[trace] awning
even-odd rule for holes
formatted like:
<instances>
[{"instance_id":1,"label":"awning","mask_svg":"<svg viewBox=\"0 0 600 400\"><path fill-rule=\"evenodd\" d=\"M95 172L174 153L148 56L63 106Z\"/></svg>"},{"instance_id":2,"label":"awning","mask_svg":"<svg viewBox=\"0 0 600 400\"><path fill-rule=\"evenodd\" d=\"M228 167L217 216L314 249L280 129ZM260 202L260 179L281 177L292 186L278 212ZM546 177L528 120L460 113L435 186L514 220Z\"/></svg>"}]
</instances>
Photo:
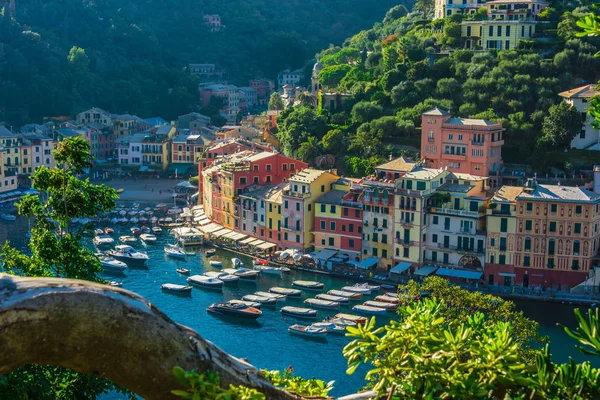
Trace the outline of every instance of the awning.
<instances>
[{"instance_id":1,"label":"awning","mask_svg":"<svg viewBox=\"0 0 600 400\"><path fill-rule=\"evenodd\" d=\"M233 232L229 229L225 228L211 233L212 236L217 237L221 237L227 234Z\"/></svg>"},{"instance_id":2,"label":"awning","mask_svg":"<svg viewBox=\"0 0 600 400\"><path fill-rule=\"evenodd\" d=\"M248 237L248 238L241 241L240 244L248 244L255 241L257 239L253 237Z\"/></svg>"},{"instance_id":3,"label":"awning","mask_svg":"<svg viewBox=\"0 0 600 400\"><path fill-rule=\"evenodd\" d=\"M400 262L390 270L391 273L400 274L404 272L409 269L412 265L411 263L405 262Z\"/></svg>"},{"instance_id":4,"label":"awning","mask_svg":"<svg viewBox=\"0 0 600 400\"><path fill-rule=\"evenodd\" d=\"M268 242L266 242L257 246L256 247L257 249L266 250L277 246L276 244Z\"/></svg>"},{"instance_id":5,"label":"awning","mask_svg":"<svg viewBox=\"0 0 600 400\"><path fill-rule=\"evenodd\" d=\"M249 243L247 243L251 246L256 246L266 243L262 240L256 239L255 240Z\"/></svg>"},{"instance_id":6,"label":"awning","mask_svg":"<svg viewBox=\"0 0 600 400\"><path fill-rule=\"evenodd\" d=\"M363 269L368 269L372 268L377 265L380 259L374 257L370 257L357 263L355 267Z\"/></svg>"},{"instance_id":7,"label":"awning","mask_svg":"<svg viewBox=\"0 0 600 400\"><path fill-rule=\"evenodd\" d=\"M414 272L414 275L421 276L428 276L434 272L435 270L436 272L437 267L433 266L423 266Z\"/></svg>"},{"instance_id":8,"label":"awning","mask_svg":"<svg viewBox=\"0 0 600 400\"><path fill-rule=\"evenodd\" d=\"M211 233L223 229L223 226L220 225L215 223L212 223L202 227L202 231L205 233Z\"/></svg>"},{"instance_id":9,"label":"awning","mask_svg":"<svg viewBox=\"0 0 600 400\"><path fill-rule=\"evenodd\" d=\"M508 277L516 277L516 274L512 273L498 273L499 276Z\"/></svg>"},{"instance_id":10,"label":"awning","mask_svg":"<svg viewBox=\"0 0 600 400\"><path fill-rule=\"evenodd\" d=\"M465 270L455 269L444 268L440 268L436 271L436 275L442 276L453 277L468 279L472 279L476 280L480 279L484 272L476 271Z\"/></svg>"},{"instance_id":11,"label":"awning","mask_svg":"<svg viewBox=\"0 0 600 400\"><path fill-rule=\"evenodd\" d=\"M168 168L168 172L173 173L177 172L179 174L184 174L188 172L195 165L192 163L172 163L170 167Z\"/></svg>"},{"instance_id":12,"label":"awning","mask_svg":"<svg viewBox=\"0 0 600 400\"><path fill-rule=\"evenodd\" d=\"M203 211L203 205L196 205L192 207L191 210L195 212L196 211Z\"/></svg>"},{"instance_id":13,"label":"awning","mask_svg":"<svg viewBox=\"0 0 600 400\"><path fill-rule=\"evenodd\" d=\"M317 252L312 253L311 256L316 259L318 259L322 261L326 261L335 256L338 252L338 250L324 249L323 251Z\"/></svg>"},{"instance_id":14,"label":"awning","mask_svg":"<svg viewBox=\"0 0 600 400\"><path fill-rule=\"evenodd\" d=\"M242 239L247 238L247 235L242 233L235 232L235 234L229 237L233 240L237 242L238 241Z\"/></svg>"}]
</instances>

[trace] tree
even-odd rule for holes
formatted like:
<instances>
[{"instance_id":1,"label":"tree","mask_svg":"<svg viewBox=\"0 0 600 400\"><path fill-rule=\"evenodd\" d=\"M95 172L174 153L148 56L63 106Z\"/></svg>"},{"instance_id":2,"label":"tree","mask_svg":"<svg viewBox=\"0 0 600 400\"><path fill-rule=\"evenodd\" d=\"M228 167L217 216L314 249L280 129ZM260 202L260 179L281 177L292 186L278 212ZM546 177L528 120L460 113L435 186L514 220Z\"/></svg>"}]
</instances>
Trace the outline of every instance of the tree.
<instances>
[{"instance_id":1,"label":"tree","mask_svg":"<svg viewBox=\"0 0 600 400\"><path fill-rule=\"evenodd\" d=\"M270 99L268 105L268 109L271 110L276 110L278 111L283 109L284 108L284 104L278 92L273 92L270 97Z\"/></svg>"},{"instance_id":2,"label":"tree","mask_svg":"<svg viewBox=\"0 0 600 400\"><path fill-rule=\"evenodd\" d=\"M413 8L415 9L422 8L423 10L423 19L427 19L427 11L428 9L432 9L434 6L434 0L417 0Z\"/></svg>"},{"instance_id":3,"label":"tree","mask_svg":"<svg viewBox=\"0 0 600 400\"><path fill-rule=\"evenodd\" d=\"M83 138L75 137L60 142L54 156L60 168L50 169L43 166L36 168L32 178L32 187L44 194L47 200L43 201L38 195L26 195L18 204L19 213L35 221L31 229L31 237L29 243L30 256L25 254L6 243L0 256L4 270L9 273L30 276L58 277L82 279L98 282L104 282L98 274L102 269L99 258L82 244L82 239L91 233L87 226L75 232L71 227L72 218L90 218L114 208L117 195L114 189L101 185L95 185L86 180L80 180L75 176L91 166L90 146ZM69 398L78 397L84 394L90 396L114 389L114 385L106 380L78 374L62 368L38 366L28 366L11 373L0 382L0 393L20 393L40 399Z\"/></svg>"},{"instance_id":4,"label":"tree","mask_svg":"<svg viewBox=\"0 0 600 400\"><path fill-rule=\"evenodd\" d=\"M395 20L399 19L408 15L408 11L406 7L404 5L400 4L391 8L385 15L385 17L383 21L384 24L389 23Z\"/></svg>"},{"instance_id":5,"label":"tree","mask_svg":"<svg viewBox=\"0 0 600 400\"><path fill-rule=\"evenodd\" d=\"M323 149L326 153L339 154L343 154L347 146L345 140L345 136L343 131L339 129L334 129L326 133L322 139L322 145Z\"/></svg>"},{"instance_id":6,"label":"tree","mask_svg":"<svg viewBox=\"0 0 600 400\"><path fill-rule=\"evenodd\" d=\"M368 122L381 116L383 110L381 106L370 102L365 101L361 101L354 105L351 111L351 115L354 122L360 124Z\"/></svg>"},{"instance_id":7,"label":"tree","mask_svg":"<svg viewBox=\"0 0 600 400\"><path fill-rule=\"evenodd\" d=\"M308 163L312 165L317 157L321 154L318 141L314 136L309 136L306 141L301 144L296 154L301 160Z\"/></svg>"},{"instance_id":8,"label":"tree","mask_svg":"<svg viewBox=\"0 0 600 400\"><path fill-rule=\"evenodd\" d=\"M325 117L317 112L313 107L300 106L292 107L285 109L278 117L278 135L282 146L286 155L291 156L295 156L301 144L307 141L309 136L315 136L318 140L327 132L327 122Z\"/></svg>"},{"instance_id":9,"label":"tree","mask_svg":"<svg viewBox=\"0 0 600 400\"><path fill-rule=\"evenodd\" d=\"M566 102L562 102L549 108L549 116L544 118L542 126L542 135L539 139L538 144L548 148L561 150L570 147L571 142L580 131L583 126L583 119L580 113Z\"/></svg>"},{"instance_id":10,"label":"tree","mask_svg":"<svg viewBox=\"0 0 600 400\"><path fill-rule=\"evenodd\" d=\"M343 64L337 65L327 66L323 68L319 74L319 82L325 87L332 88L336 88L340 82L344 77L352 68L350 65Z\"/></svg>"}]
</instances>

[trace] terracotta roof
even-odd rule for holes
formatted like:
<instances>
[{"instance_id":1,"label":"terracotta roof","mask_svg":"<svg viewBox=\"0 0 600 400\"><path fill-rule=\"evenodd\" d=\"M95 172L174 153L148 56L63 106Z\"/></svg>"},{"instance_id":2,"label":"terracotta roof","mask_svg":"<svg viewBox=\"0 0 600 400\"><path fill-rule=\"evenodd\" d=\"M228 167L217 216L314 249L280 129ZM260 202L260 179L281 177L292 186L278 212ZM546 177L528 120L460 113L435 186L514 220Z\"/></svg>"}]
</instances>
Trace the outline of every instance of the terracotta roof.
<instances>
[{"instance_id":1,"label":"terracotta roof","mask_svg":"<svg viewBox=\"0 0 600 400\"><path fill-rule=\"evenodd\" d=\"M436 107L424 113L423 114L423 115L436 116L440 116L449 115L449 113Z\"/></svg>"},{"instance_id":2,"label":"terracotta roof","mask_svg":"<svg viewBox=\"0 0 600 400\"><path fill-rule=\"evenodd\" d=\"M600 91L596 90L596 84L589 84L584 86L559 93L559 96L567 98L573 98L571 97L580 98L590 98L595 96L600 95Z\"/></svg>"},{"instance_id":3,"label":"terracotta roof","mask_svg":"<svg viewBox=\"0 0 600 400\"><path fill-rule=\"evenodd\" d=\"M407 161L402 157L398 157L400 158L395 159L383 164L376 167L376 169L380 169L396 171L403 172L409 172L415 167L416 163Z\"/></svg>"},{"instance_id":4,"label":"terracotta roof","mask_svg":"<svg viewBox=\"0 0 600 400\"><path fill-rule=\"evenodd\" d=\"M523 187L511 186L504 185L494 193L492 200L494 202L514 203L519 195L520 195L524 188Z\"/></svg>"}]
</instances>

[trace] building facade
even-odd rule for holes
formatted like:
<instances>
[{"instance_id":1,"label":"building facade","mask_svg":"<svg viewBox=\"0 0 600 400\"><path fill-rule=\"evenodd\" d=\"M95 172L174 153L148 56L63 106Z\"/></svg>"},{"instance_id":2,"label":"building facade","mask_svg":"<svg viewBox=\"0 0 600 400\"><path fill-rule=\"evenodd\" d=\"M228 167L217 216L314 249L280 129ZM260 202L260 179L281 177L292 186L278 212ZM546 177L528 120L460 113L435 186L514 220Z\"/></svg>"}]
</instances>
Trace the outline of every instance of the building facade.
<instances>
[{"instance_id":1,"label":"building facade","mask_svg":"<svg viewBox=\"0 0 600 400\"><path fill-rule=\"evenodd\" d=\"M600 130L593 127L593 119L587 113L590 100L594 97L600 95L596 85L590 84L560 93L559 96L563 97L566 102L580 112L585 121L581 130L571 142L571 148L578 149L583 149L600 151Z\"/></svg>"}]
</instances>

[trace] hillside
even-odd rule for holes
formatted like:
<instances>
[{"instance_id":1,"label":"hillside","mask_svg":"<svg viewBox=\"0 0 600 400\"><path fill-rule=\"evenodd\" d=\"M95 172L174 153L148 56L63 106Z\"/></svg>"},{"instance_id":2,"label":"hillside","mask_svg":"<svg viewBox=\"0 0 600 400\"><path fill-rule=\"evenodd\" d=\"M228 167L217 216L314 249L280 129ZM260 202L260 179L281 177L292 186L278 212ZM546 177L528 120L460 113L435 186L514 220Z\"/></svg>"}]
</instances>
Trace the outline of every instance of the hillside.
<instances>
[{"instance_id":1,"label":"hillside","mask_svg":"<svg viewBox=\"0 0 600 400\"><path fill-rule=\"evenodd\" d=\"M195 84L183 71L187 63L215 63L227 70L232 82L246 84L249 78L261 77L275 78L278 71L288 67L297 68L303 65L320 49L331 43L340 43L354 32L369 26L384 15L387 9L397 2L390 0L333 0L287 1L265 0L223 1L176 0L172 1L142 0L127 2L112 0L83 1L73 0L17 0L16 22L6 16L0 17L0 118L15 124L38 120L43 116L68 114L92 105L118 111L171 118L195 106L197 99ZM225 28L218 32L211 32L202 21L205 13L218 13ZM75 52L75 57L67 57L74 46L84 50Z\"/></svg>"},{"instance_id":2,"label":"hillside","mask_svg":"<svg viewBox=\"0 0 600 400\"><path fill-rule=\"evenodd\" d=\"M506 129L503 157L505 162L529 162L540 168L553 164L549 150L564 150L552 137L542 136L542 127L553 105L562 101L557 93L600 79L600 59L594 57L600 43L597 38L577 38L575 21L590 10L589 6L576 2L554 4L539 14L535 40L522 41L518 47L503 51L465 51L466 41L461 35L461 20L485 19L485 8L470 16L457 15L432 21L433 11L430 7L426 20L419 5L410 13L401 5L390 10L383 21L347 40L342 47L331 47L322 51L319 56L323 69L320 74L320 81L327 91L350 93L353 99L344 108L333 111L318 110L312 115L301 107L286 111L280 125L280 133L286 149L314 163L323 153L337 155L337 166L347 174L359 176L390 155L405 153L407 146L419 147L421 113L435 106L448 110L456 116L502 120ZM307 119L320 117L323 129L316 131L297 131L299 117Z\"/></svg>"}]
</instances>

